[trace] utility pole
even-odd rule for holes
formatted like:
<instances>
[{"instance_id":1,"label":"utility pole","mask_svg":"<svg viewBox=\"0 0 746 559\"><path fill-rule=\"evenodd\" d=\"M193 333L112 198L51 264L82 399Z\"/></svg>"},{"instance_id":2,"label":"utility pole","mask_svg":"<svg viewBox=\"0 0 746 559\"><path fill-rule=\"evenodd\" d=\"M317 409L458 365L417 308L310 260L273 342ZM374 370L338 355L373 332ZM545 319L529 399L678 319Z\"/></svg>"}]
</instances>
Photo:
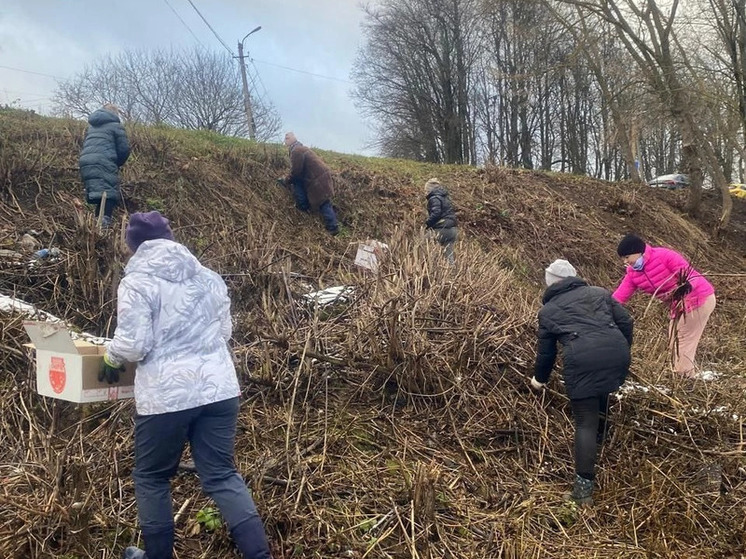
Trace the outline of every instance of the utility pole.
<instances>
[{"instance_id":1,"label":"utility pole","mask_svg":"<svg viewBox=\"0 0 746 559\"><path fill-rule=\"evenodd\" d=\"M242 40L238 42L238 57L240 65L243 89L244 105L249 132L249 137L252 141L256 139L256 126L253 114L251 99L248 84L245 61L245 57L243 53L243 43L248 36L260 30L262 26L258 26L247 34Z\"/></svg>"}]
</instances>

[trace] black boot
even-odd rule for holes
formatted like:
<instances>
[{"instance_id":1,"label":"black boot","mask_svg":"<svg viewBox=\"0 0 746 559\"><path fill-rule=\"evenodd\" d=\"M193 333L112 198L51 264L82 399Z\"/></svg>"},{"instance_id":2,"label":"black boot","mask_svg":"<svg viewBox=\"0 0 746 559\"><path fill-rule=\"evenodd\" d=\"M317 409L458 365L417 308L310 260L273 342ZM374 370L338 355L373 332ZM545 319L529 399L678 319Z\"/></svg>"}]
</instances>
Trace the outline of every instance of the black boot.
<instances>
[{"instance_id":1,"label":"black boot","mask_svg":"<svg viewBox=\"0 0 746 559\"><path fill-rule=\"evenodd\" d=\"M259 516L257 515L248 520L241 523L231 530L232 537L237 547L241 552L244 559L271 559L270 551L263 524Z\"/></svg>"},{"instance_id":2,"label":"black boot","mask_svg":"<svg viewBox=\"0 0 746 559\"><path fill-rule=\"evenodd\" d=\"M571 500L581 505L588 504L592 504L593 480L585 478L579 475L576 475L574 485L572 491L564 497L567 500Z\"/></svg>"}]
</instances>

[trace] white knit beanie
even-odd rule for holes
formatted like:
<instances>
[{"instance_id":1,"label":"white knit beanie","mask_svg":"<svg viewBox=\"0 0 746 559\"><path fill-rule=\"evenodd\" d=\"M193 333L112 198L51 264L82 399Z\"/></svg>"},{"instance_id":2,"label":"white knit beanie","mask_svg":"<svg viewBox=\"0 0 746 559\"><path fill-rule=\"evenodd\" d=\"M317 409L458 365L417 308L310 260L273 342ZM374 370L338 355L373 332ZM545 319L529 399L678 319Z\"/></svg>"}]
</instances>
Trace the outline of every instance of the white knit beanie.
<instances>
[{"instance_id":1,"label":"white knit beanie","mask_svg":"<svg viewBox=\"0 0 746 559\"><path fill-rule=\"evenodd\" d=\"M428 194L433 190L438 187L441 186L440 182L438 178L430 178L425 184L425 190L426 194Z\"/></svg>"},{"instance_id":2,"label":"white knit beanie","mask_svg":"<svg viewBox=\"0 0 746 559\"><path fill-rule=\"evenodd\" d=\"M576 269L566 260L562 259L558 259L553 262L545 270L545 279L547 287L568 277L572 277L577 275Z\"/></svg>"}]
</instances>

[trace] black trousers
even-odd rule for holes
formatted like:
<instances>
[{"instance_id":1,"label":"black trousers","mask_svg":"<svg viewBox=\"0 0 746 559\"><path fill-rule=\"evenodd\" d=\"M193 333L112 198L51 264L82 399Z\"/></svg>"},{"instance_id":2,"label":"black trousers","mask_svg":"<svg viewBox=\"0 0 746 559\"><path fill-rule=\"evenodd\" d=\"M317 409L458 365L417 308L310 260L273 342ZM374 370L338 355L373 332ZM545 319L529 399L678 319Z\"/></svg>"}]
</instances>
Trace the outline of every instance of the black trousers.
<instances>
[{"instance_id":1,"label":"black trousers","mask_svg":"<svg viewBox=\"0 0 746 559\"><path fill-rule=\"evenodd\" d=\"M604 438L607 427L608 393L595 397L580 399L571 399L571 404L575 425L575 439L574 444L576 473L586 479L595 479L595 465L597 457L597 446Z\"/></svg>"}]
</instances>

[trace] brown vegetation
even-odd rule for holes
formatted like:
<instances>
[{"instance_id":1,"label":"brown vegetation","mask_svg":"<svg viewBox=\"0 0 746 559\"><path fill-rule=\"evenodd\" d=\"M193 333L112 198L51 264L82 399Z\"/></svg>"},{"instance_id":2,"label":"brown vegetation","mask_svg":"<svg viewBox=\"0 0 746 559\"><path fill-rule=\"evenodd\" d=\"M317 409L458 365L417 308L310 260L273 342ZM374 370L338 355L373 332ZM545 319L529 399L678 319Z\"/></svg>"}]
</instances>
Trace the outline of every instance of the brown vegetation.
<instances>
[{"instance_id":1,"label":"brown vegetation","mask_svg":"<svg viewBox=\"0 0 746 559\"><path fill-rule=\"evenodd\" d=\"M736 231L718 245L675 207L682 200L637 186L604 183L580 177L492 168L478 170L324 154L335 172L343 234L328 238L319 219L295 212L286 193L273 183L286 167L285 150L196 133L131 128L134 152L123 173L128 210L160 209L173 221L177 238L226 278L234 301L235 345L244 394L236 456L266 523L276 558L738 557L746 552L746 465L743 434L746 307L743 290L744 238ZM527 386L533 358L535 320L545 264L557 257L569 258L591 282L611 288L622 275L614 250L620 236L630 230L683 251L715 284L720 301L701 346L701 358L723 377L685 389L666 372L664 311L640 295L631 306L637 327L631 378L645 388L625 394L613 407L614 431L599 460L597 504L581 511L561 501L572 475L570 410L556 374L546 394L537 396ZM79 406L36 396L20 317L0 314L0 441L0 557L111 558L138 538L132 481L132 402ZM113 297L122 265L121 218L112 232L98 234L88 210L80 205L77 159L83 124L5 113L0 115L0 248L12 248L23 232L37 229L44 244L62 249L62 259L29 264L0 260L0 293L17 295L89 332L112 334L116 316ZM174 481L174 509L180 512L176 558L236 557L225 530L195 532L198 512L211 505L188 472ZM437 251L422 240L424 180L437 175L450 189L463 223L457 271L444 266ZM389 243L392 255L377 275L364 274L352 265L357 242L370 237ZM322 309L303 302L304 292L337 284L356 288L350 300Z\"/></svg>"}]
</instances>

